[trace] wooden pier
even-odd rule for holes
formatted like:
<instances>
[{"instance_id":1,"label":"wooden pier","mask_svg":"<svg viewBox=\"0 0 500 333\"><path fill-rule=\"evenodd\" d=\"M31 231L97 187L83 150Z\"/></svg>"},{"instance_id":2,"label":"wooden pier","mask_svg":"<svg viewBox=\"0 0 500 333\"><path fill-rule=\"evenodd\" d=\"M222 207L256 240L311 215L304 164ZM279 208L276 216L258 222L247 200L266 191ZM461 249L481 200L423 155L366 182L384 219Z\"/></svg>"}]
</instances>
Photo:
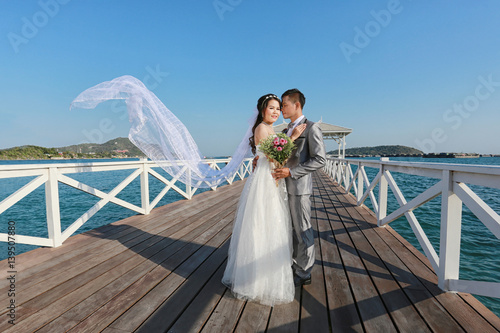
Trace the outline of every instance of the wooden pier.
<instances>
[{"instance_id":1,"label":"wooden pier","mask_svg":"<svg viewBox=\"0 0 500 333\"><path fill-rule=\"evenodd\" d=\"M312 275L312 284L296 290L295 302L273 308L255 303L238 300L221 284L236 207L244 181L218 188L216 192L204 192L193 197L154 209L149 215L137 215L70 238L60 247L36 249L16 257L16 325L9 324L7 314L9 284L6 261L2 262L0 274L1 332L104 332L113 333L136 332L379 332L500 332L500 319L469 294L442 292L437 286L437 278L428 260L390 227L377 228L374 214L363 206L357 207L353 198L343 193L342 189L322 172L315 172L312 220L315 231L316 261Z\"/></svg>"}]
</instances>

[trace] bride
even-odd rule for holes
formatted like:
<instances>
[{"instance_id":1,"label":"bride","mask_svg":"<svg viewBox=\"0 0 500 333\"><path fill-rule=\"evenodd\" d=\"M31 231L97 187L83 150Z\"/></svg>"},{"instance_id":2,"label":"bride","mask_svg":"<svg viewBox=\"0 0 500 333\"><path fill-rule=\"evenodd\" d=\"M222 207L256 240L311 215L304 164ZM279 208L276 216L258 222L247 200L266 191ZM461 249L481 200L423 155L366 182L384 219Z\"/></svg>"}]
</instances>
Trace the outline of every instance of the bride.
<instances>
[{"instance_id":1,"label":"bride","mask_svg":"<svg viewBox=\"0 0 500 333\"><path fill-rule=\"evenodd\" d=\"M278 187L272 176L271 164L264 154L258 150L260 141L271 135L276 135L271 125L279 118L281 107L280 99L275 95L269 94L261 97L257 102L258 115L253 128L253 136L249 139L254 155L257 151L258 160L255 170L248 178L240 197L228 254L228 261L222 281L229 288L235 296L241 299L255 301L271 306L293 301L295 289L292 270L292 228L285 183L283 179L279 180ZM294 130L290 139L295 140L305 129L305 124Z\"/></svg>"},{"instance_id":2,"label":"bride","mask_svg":"<svg viewBox=\"0 0 500 333\"><path fill-rule=\"evenodd\" d=\"M119 99L126 102L130 123L129 140L175 179L195 188L212 188L218 186L234 176L243 161L249 155L251 147L258 157L256 169L247 180L239 202L228 257L228 261L223 281L237 297L248 300L253 300L270 305L289 302L294 300L294 286L291 253L292 246L291 221L285 184L283 178L279 182L278 188L271 174L271 165L263 153L257 150L260 141L275 134L271 126L280 116L281 104L279 98L272 94L264 95L258 100L257 109L242 140L234 153L230 162L221 170L214 170L205 161L194 140L185 126L141 81L129 75L125 75L99 84L84 91L72 102L71 108L81 108L92 109L102 102ZM298 126L291 135L292 140L299 137L306 125Z\"/></svg>"}]
</instances>

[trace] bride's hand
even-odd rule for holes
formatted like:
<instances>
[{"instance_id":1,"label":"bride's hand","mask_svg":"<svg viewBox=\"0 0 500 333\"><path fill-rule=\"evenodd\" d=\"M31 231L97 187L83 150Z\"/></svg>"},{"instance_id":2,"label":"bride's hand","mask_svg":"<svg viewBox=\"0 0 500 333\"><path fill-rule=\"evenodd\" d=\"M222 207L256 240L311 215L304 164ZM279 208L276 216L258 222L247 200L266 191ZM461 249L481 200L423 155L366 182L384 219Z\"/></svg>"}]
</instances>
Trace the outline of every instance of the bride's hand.
<instances>
[{"instance_id":1,"label":"bride's hand","mask_svg":"<svg viewBox=\"0 0 500 333\"><path fill-rule=\"evenodd\" d=\"M295 129L293 131L291 136L290 137L292 141L295 141L304 131L306 127L306 124L304 123L295 127Z\"/></svg>"}]
</instances>

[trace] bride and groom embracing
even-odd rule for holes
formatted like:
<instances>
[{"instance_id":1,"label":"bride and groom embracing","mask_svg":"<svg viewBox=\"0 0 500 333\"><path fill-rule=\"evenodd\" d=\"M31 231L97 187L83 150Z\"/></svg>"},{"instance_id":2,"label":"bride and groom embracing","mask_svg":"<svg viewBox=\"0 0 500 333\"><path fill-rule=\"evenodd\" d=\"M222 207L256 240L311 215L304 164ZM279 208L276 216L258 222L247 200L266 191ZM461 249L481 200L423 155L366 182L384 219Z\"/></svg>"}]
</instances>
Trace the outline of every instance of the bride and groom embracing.
<instances>
[{"instance_id":1,"label":"bride and groom embracing","mask_svg":"<svg viewBox=\"0 0 500 333\"><path fill-rule=\"evenodd\" d=\"M323 167L325 160L325 152L322 133L318 125L306 119L302 113L306 97L297 89L292 89L283 93L281 101L276 95L270 94L262 96L257 103L258 116L252 129L252 136L249 141L255 156L254 163L255 169L246 182L239 201L228 256L227 266L222 281L240 299L255 301L271 306L294 301L295 286L311 283L311 273L315 260L314 237L310 219L311 214L312 172ZM275 135L272 125L282 112L284 119L290 119L290 124L284 131L296 145L284 168L273 169L272 164L263 152L259 151L259 143L271 135Z\"/></svg>"},{"instance_id":2,"label":"bride and groom embracing","mask_svg":"<svg viewBox=\"0 0 500 333\"><path fill-rule=\"evenodd\" d=\"M291 302L294 298L295 286L311 283L311 272L315 260L314 237L310 219L311 212L312 172L322 167L325 162L325 151L321 130L318 125L305 119L302 113L305 102L305 96L297 89L288 90L282 96L282 101L274 94L263 95L258 101L257 108L246 132L228 164L220 170L214 170L205 161L193 138L183 123L139 80L129 74L99 84L84 91L73 100L71 108L93 109L100 103L111 100L125 100L127 107L130 125L129 138L141 151L169 174L172 178L198 188L214 188L233 177L251 148L256 157L255 169L246 182L239 201L228 256L228 261L222 282L229 287L236 297L272 305ZM282 112L284 118L292 121L285 133L296 145L284 168L273 169L266 155L257 148L271 135L276 135L272 126Z\"/></svg>"}]
</instances>

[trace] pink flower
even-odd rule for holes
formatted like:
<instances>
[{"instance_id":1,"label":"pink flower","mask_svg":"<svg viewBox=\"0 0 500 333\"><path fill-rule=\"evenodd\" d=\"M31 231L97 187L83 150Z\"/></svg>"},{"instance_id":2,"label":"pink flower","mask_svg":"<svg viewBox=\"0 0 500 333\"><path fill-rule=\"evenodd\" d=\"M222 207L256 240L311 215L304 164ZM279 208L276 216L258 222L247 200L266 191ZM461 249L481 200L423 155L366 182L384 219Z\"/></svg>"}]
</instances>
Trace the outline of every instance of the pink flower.
<instances>
[{"instance_id":1,"label":"pink flower","mask_svg":"<svg viewBox=\"0 0 500 333\"><path fill-rule=\"evenodd\" d=\"M287 140L283 138L280 139L280 144L283 145L287 143Z\"/></svg>"},{"instance_id":2,"label":"pink flower","mask_svg":"<svg viewBox=\"0 0 500 333\"><path fill-rule=\"evenodd\" d=\"M277 136L274 140L274 145L278 145L280 142L279 138Z\"/></svg>"},{"instance_id":3,"label":"pink flower","mask_svg":"<svg viewBox=\"0 0 500 333\"><path fill-rule=\"evenodd\" d=\"M279 151L282 151L283 148L280 146L279 145L276 149Z\"/></svg>"}]
</instances>

